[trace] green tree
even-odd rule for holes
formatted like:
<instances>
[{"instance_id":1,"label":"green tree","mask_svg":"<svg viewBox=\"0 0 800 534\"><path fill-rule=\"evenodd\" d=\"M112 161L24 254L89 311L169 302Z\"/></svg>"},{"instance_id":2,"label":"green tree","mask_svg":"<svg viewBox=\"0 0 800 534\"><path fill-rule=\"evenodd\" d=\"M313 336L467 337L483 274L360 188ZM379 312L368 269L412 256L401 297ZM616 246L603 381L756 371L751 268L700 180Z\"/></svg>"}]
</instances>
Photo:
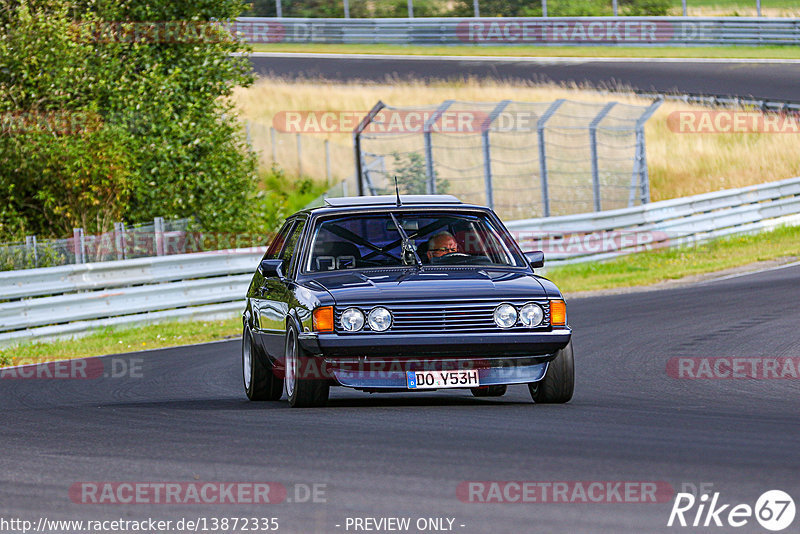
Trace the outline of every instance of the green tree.
<instances>
[{"instance_id":1,"label":"green tree","mask_svg":"<svg viewBox=\"0 0 800 534\"><path fill-rule=\"evenodd\" d=\"M245 49L221 24L209 22L231 20L245 7L239 0L176 2L169 0L53 0L46 2L17 0L0 11L0 112L11 126L0 137L0 193L12 200L7 208L0 208L0 235L35 231L40 234L58 234L71 224L84 224L88 232L106 229L114 219L146 220L155 216L196 218L206 230L238 230L247 227L247 202L256 193L255 159L247 145L229 97L234 86L251 84L250 64L245 57L231 57L229 53ZM93 127L54 132L47 117L100 117ZM46 117L34 126L20 125L19 117Z\"/></svg>"}]
</instances>

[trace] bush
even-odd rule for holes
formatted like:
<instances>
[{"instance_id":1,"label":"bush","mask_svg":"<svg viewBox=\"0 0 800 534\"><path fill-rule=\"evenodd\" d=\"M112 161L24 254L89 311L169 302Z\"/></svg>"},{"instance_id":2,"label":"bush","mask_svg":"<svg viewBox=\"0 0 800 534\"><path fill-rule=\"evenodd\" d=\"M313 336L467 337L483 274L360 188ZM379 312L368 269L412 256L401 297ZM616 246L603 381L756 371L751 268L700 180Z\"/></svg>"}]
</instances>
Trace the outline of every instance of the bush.
<instances>
[{"instance_id":1,"label":"bush","mask_svg":"<svg viewBox=\"0 0 800 534\"><path fill-rule=\"evenodd\" d=\"M671 0L620 0L620 7L624 15L635 16L663 16L668 15L671 7Z\"/></svg>"},{"instance_id":2,"label":"bush","mask_svg":"<svg viewBox=\"0 0 800 534\"><path fill-rule=\"evenodd\" d=\"M140 221L159 216L170 218L194 217L207 230L243 230L248 224L246 200L256 192L255 159L247 144L229 98L233 87L253 82L248 59L229 56L243 47L220 27L207 26L204 41L149 39L99 39L91 31L107 21L149 22L226 20L235 17L244 6L237 0L225 0L125 2L55 0L5 3L0 12L0 109L5 124L0 140L0 193L7 202L0 210L0 241L31 232L41 236L62 235L81 225L91 234L109 229L114 220ZM65 117L79 126L65 130L52 125ZM84 124L84 117L97 118Z\"/></svg>"}]
</instances>

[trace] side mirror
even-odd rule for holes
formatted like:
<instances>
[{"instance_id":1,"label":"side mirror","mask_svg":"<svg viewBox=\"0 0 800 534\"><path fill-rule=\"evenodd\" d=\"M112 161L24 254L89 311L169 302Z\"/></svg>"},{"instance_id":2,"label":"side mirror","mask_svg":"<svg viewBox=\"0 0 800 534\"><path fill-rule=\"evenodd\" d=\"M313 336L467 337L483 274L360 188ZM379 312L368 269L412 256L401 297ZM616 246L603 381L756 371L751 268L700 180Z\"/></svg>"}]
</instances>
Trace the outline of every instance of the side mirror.
<instances>
[{"instance_id":1,"label":"side mirror","mask_svg":"<svg viewBox=\"0 0 800 534\"><path fill-rule=\"evenodd\" d=\"M542 268L544 265L544 252L542 251L525 252L524 254L527 260L532 268Z\"/></svg>"},{"instance_id":2,"label":"side mirror","mask_svg":"<svg viewBox=\"0 0 800 534\"><path fill-rule=\"evenodd\" d=\"M260 262L258 269L261 274L266 278L282 278L283 276L282 272L283 260L277 259L265 259Z\"/></svg>"}]
</instances>

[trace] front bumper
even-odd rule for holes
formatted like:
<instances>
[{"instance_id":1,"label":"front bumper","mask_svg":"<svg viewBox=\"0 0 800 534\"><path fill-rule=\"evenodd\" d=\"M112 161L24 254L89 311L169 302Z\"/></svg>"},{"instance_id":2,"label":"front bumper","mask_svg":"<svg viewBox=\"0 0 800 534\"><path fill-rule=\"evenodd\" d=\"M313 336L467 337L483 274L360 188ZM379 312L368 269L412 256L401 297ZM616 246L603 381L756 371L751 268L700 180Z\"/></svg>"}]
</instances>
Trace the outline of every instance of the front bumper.
<instances>
[{"instance_id":1,"label":"front bumper","mask_svg":"<svg viewBox=\"0 0 800 534\"><path fill-rule=\"evenodd\" d=\"M471 356L475 357L492 356L536 356L552 354L565 347L570 342L571 328L558 328L550 331L510 331L471 333L452 332L431 334L389 334L377 333L331 334L304 333L299 336L301 347L310 354L321 355L326 358L375 356L390 357L412 357Z\"/></svg>"},{"instance_id":2,"label":"front bumper","mask_svg":"<svg viewBox=\"0 0 800 534\"><path fill-rule=\"evenodd\" d=\"M427 370L456 370L477 368L480 386L522 384L536 382L543 378L547 369L549 357L527 358L517 358L447 359L407 360L371 360L367 359L358 361L326 360L328 372L339 385L358 389L371 390L408 390L407 376L409 372ZM416 389L410 391L431 391L424 389Z\"/></svg>"}]
</instances>

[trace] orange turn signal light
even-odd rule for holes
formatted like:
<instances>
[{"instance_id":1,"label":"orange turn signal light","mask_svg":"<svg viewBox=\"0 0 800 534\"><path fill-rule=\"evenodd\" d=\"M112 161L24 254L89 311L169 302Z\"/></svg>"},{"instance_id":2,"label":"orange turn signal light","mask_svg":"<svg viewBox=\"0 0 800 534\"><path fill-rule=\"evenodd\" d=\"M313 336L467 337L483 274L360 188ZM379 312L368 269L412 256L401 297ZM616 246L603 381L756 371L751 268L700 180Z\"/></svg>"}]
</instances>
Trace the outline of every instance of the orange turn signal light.
<instances>
[{"instance_id":1,"label":"orange turn signal light","mask_svg":"<svg viewBox=\"0 0 800 534\"><path fill-rule=\"evenodd\" d=\"M552 326L566 326L566 303L562 300L550 300L550 321Z\"/></svg>"},{"instance_id":2,"label":"orange turn signal light","mask_svg":"<svg viewBox=\"0 0 800 534\"><path fill-rule=\"evenodd\" d=\"M334 312L332 306L322 306L324 307L319 307L313 310L312 316L313 320L313 330L317 332L334 332Z\"/></svg>"}]
</instances>

